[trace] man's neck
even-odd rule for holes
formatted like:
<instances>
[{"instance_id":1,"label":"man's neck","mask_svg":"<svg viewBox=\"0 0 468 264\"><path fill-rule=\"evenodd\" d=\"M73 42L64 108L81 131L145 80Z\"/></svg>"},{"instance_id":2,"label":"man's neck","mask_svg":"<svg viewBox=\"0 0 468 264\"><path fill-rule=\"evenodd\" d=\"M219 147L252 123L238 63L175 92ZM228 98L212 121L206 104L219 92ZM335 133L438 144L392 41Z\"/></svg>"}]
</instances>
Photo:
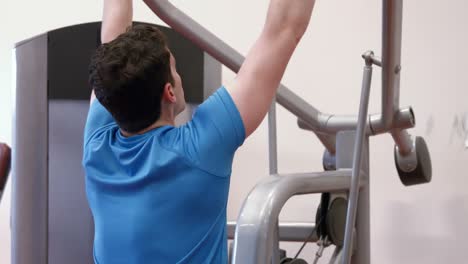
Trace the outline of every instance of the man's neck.
<instances>
[{"instance_id":1,"label":"man's neck","mask_svg":"<svg viewBox=\"0 0 468 264\"><path fill-rule=\"evenodd\" d=\"M175 126L175 120L167 120L163 118L158 119L158 120L148 127L142 130L135 133L130 133L125 131L121 129L120 130L123 136L128 137L134 136L136 135L140 135L145 133L156 128L164 126Z\"/></svg>"},{"instance_id":2,"label":"man's neck","mask_svg":"<svg viewBox=\"0 0 468 264\"><path fill-rule=\"evenodd\" d=\"M134 133L130 133L125 131L121 129L120 130L123 136L128 137L130 137L136 135L140 135L145 133L156 128L164 126L175 126L175 113L174 108L162 106L161 113L159 119L153 123L153 124L142 130Z\"/></svg>"}]
</instances>

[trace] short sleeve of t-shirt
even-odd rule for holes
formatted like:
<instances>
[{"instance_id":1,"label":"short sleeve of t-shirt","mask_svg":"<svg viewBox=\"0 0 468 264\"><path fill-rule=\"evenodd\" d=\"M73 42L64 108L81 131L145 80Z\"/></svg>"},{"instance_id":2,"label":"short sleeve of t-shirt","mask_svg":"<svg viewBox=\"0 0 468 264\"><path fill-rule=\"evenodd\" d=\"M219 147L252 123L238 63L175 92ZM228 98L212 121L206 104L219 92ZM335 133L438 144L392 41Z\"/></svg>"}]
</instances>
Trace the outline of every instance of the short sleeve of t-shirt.
<instances>
[{"instance_id":1,"label":"short sleeve of t-shirt","mask_svg":"<svg viewBox=\"0 0 468 264\"><path fill-rule=\"evenodd\" d=\"M186 149L190 157L197 167L210 173L220 176L227 176L231 174L231 168L234 154L238 147L242 145L245 139L245 128L239 112L233 100L225 88L221 87L211 96L197 108L193 116L192 120L183 127L185 134L190 142L187 142Z\"/></svg>"},{"instance_id":2,"label":"short sleeve of t-shirt","mask_svg":"<svg viewBox=\"0 0 468 264\"><path fill-rule=\"evenodd\" d=\"M91 104L89 110L85 127L84 135L84 139L85 145L92 136L98 129L112 124L112 125L116 124L114 119L111 114L106 110L96 98Z\"/></svg>"}]
</instances>

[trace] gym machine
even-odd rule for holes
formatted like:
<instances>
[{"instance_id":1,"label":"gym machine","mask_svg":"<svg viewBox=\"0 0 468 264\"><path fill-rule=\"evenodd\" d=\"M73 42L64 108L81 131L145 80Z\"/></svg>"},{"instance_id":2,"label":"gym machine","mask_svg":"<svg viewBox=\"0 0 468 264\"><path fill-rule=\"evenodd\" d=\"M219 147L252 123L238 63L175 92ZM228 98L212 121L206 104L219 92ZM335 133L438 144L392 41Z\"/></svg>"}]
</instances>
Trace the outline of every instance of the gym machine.
<instances>
[{"instance_id":1,"label":"gym machine","mask_svg":"<svg viewBox=\"0 0 468 264\"><path fill-rule=\"evenodd\" d=\"M239 264L262 263L306 263L298 258L287 258L279 248L279 241L318 241L321 250L332 243L336 247L330 263L354 263L365 264L370 262L369 197L369 137L390 132L395 141L395 164L402 183L406 185L425 183L431 181L431 164L428 150L423 138L410 136L406 130L415 126L414 111L410 108L400 108L399 100L402 0L383 0L382 57L378 58L371 52L363 53L364 69L360 108L357 116L342 116L323 113L314 108L283 85L279 86L276 101L297 117L299 127L314 132L325 147L323 159L324 172L280 175L277 170L275 103L271 108L269 115L270 177L259 183L251 192L245 201L236 223L228 223L229 238L234 239L232 262ZM91 53L99 45L100 23L88 23L54 30L19 43L15 46L16 103L12 160L12 264L31 263L93 263L92 248L93 231L92 220L84 192L84 176L81 166L81 144L91 88L87 83L87 67ZM168 36L172 50L180 62L179 71L187 87L195 87L192 95L186 90L187 101L192 103L178 123L190 119L192 110L221 84L221 67L217 60L235 72L239 70L244 57L194 21L166 0L145 0L149 7L173 29L160 27ZM283 205L291 196L310 193L321 193L321 204L317 211L316 223L278 223L278 216ZM368 115L367 108L373 66L382 67L382 114Z\"/></svg>"},{"instance_id":2,"label":"gym machine","mask_svg":"<svg viewBox=\"0 0 468 264\"><path fill-rule=\"evenodd\" d=\"M401 181L406 186L431 182L432 172L429 152L423 137L412 137L406 130L415 126L415 116L412 108L399 108L399 85L401 69L402 0L383 0L382 11L382 55L380 59L371 51L365 52L362 56L364 60L364 70L359 110L356 116L344 116L322 113L306 102L283 85L279 87L276 98L277 102L297 117L299 127L314 132L325 147L323 158L324 172L279 175L277 170L275 105L273 104L269 114L270 177L258 183L245 200L236 223L228 223L230 238L234 238L232 262L237 264L282 263L305 263L305 261L294 258L285 258L279 248L279 241L318 241L321 250L332 243L336 248L329 263L358 264L370 264L369 191L369 137L386 133L390 133L395 142L394 153L395 164ZM166 0L144 0L154 13L174 29L236 73L242 64L244 57ZM315 224L292 223L284 224L278 222L278 216L285 203L291 196L312 193L322 193ZM373 66L382 67L382 113L368 115L368 104Z\"/></svg>"}]
</instances>

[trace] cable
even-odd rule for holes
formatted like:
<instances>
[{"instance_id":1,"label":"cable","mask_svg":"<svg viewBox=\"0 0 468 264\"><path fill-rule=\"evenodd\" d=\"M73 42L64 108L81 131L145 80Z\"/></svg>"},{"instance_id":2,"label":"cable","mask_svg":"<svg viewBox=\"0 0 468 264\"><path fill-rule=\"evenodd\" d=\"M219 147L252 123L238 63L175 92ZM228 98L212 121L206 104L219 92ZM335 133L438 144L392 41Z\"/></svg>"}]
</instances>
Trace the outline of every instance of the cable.
<instances>
[{"instance_id":1,"label":"cable","mask_svg":"<svg viewBox=\"0 0 468 264\"><path fill-rule=\"evenodd\" d=\"M312 231L308 237L306 239L299 250L296 254L293 260L297 259L297 258L300 254L304 248L307 243L311 241L308 241L311 239L315 231L320 225L321 224L323 219L324 219L324 215L322 215L317 224L312 230Z\"/></svg>"}]
</instances>

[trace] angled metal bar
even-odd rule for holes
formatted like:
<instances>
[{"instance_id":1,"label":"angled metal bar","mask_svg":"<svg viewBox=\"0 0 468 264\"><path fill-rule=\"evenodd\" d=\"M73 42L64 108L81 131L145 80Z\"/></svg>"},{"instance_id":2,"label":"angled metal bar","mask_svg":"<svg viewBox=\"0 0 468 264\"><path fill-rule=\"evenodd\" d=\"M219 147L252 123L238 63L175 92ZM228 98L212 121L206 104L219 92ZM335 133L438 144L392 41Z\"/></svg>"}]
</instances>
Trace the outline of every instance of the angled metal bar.
<instances>
[{"instance_id":1,"label":"angled metal bar","mask_svg":"<svg viewBox=\"0 0 468 264\"><path fill-rule=\"evenodd\" d=\"M347 264L351 262L352 246L353 248L352 242L353 232L356 220L361 174L361 162L365 136L366 136L365 130L367 121L367 116L372 74L372 66L371 59L374 53L368 52L363 56L366 61L366 65L364 68L362 88L359 111L359 116L355 140L353 156L352 177L351 187L349 192L349 196L346 220L343 252L344 250L343 264Z\"/></svg>"},{"instance_id":2,"label":"angled metal bar","mask_svg":"<svg viewBox=\"0 0 468 264\"><path fill-rule=\"evenodd\" d=\"M383 68L382 81L382 115L371 117L372 131L376 134L388 132L393 128L393 119L402 119L398 128L410 128L414 126L411 122L412 116L408 113L404 112L402 118L394 115L398 113L399 95L399 89L401 46L401 32L402 0L384 0L383 4L382 61L378 63ZM143 0L147 5L165 22L233 71L237 73L245 58L241 54L225 43L177 8L167 0ZM289 111L307 123L312 130L327 134L346 129L350 127L355 127L357 117L349 118L322 113L294 93L281 83L277 93L277 102ZM331 153L334 153L334 140L332 136L324 135L319 135L320 139ZM406 149L403 145L399 149Z\"/></svg>"},{"instance_id":3,"label":"angled metal bar","mask_svg":"<svg viewBox=\"0 0 468 264\"><path fill-rule=\"evenodd\" d=\"M233 71L237 73L244 60L242 55L188 16L173 5L167 0L143 0L154 13L175 30L190 40L202 49ZM277 94L277 102L288 110L308 123L315 127L321 127L328 118L304 100L290 90L284 85L280 84ZM335 141L332 139L325 139L330 144ZM322 135L321 138L324 139L328 135ZM334 149L328 150L333 153Z\"/></svg>"},{"instance_id":4,"label":"angled metal bar","mask_svg":"<svg viewBox=\"0 0 468 264\"><path fill-rule=\"evenodd\" d=\"M391 134L394 140L396 145L398 146L398 150L399 152L402 156L406 156L410 154L414 148L413 145L415 144L414 140L410 135L407 130L403 130L395 129L391 131Z\"/></svg>"},{"instance_id":5,"label":"angled metal bar","mask_svg":"<svg viewBox=\"0 0 468 264\"><path fill-rule=\"evenodd\" d=\"M315 127L311 126L306 122L304 120L298 119L298 126L303 129L312 131L319 134L322 133L334 133L345 130L355 130L357 125L358 117L355 115L328 115L328 119L325 123L323 127ZM399 109L395 114L393 123L392 127L399 130L413 128L415 125L415 117L412 108L408 107ZM384 130L381 120L382 118L382 114L372 114L368 116L369 121L366 125L366 134L370 136L371 135L376 135L388 132Z\"/></svg>"}]
</instances>

